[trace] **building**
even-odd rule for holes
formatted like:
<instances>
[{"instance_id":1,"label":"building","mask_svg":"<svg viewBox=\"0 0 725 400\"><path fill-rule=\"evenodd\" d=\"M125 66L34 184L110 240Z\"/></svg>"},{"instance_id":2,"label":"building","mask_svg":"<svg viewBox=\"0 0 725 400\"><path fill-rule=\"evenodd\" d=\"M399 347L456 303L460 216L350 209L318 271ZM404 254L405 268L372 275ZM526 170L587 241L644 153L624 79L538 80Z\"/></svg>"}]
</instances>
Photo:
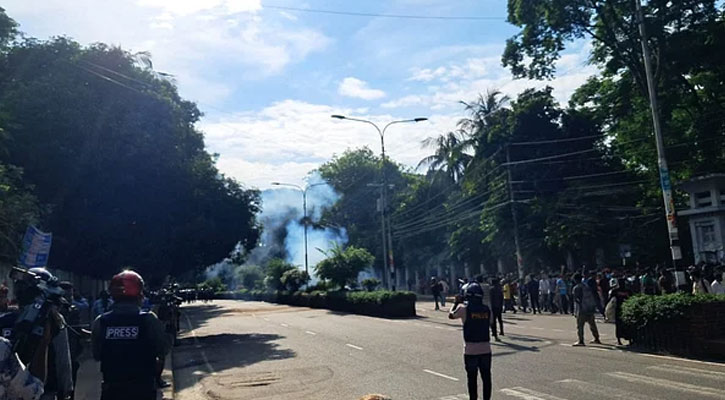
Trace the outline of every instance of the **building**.
<instances>
[{"instance_id":1,"label":"building","mask_svg":"<svg viewBox=\"0 0 725 400\"><path fill-rule=\"evenodd\" d=\"M725 263L725 173L717 173L696 177L681 184L680 188L688 192L690 208L678 212L679 216L687 217L690 228L694 255L696 263L702 262Z\"/></svg>"}]
</instances>

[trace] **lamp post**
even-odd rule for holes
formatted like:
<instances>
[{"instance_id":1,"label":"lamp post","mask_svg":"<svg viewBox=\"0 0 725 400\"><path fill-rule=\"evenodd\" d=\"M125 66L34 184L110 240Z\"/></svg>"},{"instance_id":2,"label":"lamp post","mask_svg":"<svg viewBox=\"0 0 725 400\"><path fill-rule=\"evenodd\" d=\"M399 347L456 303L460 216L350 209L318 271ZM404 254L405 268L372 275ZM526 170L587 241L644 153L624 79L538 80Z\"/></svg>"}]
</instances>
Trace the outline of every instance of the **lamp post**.
<instances>
[{"instance_id":1,"label":"lamp post","mask_svg":"<svg viewBox=\"0 0 725 400\"><path fill-rule=\"evenodd\" d=\"M365 123L373 126L377 131L380 137L382 158L382 175L381 198L381 222L384 268L386 272L390 264L390 277L388 287L395 291L395 273L392 244L392 234L389 232L388 242L386 246L386 224L385 217L386 203L387 181L386 173L385 169L386 161L384 140L384 136L387 128L394 124L423 122L429 119L424 117L402 120L397 120L389 122L381 129L373 122L368 120L349 117L341 115L332 115L331 117L335 119L355 121ZM392 222L388 221L388 229L391 233Z\"/></svg>"},{"instance_id":2,"label":"lamp post","mask_svg":"<svg viewBox=\"0 0 725 400\"><path fill-rule=\"evenodd\" d=\"M308 258L308 247L307 232L308 228L307 203L307 192L310 188L326 184L324 183L307 184L304 188L298 185L289 183L275 182L270 183L275 186L285 186L294 188L301 192L303 197L303 208L304 240L304 247L305 267L305 271L309 277Z\"/></svg>"}]
</instances>

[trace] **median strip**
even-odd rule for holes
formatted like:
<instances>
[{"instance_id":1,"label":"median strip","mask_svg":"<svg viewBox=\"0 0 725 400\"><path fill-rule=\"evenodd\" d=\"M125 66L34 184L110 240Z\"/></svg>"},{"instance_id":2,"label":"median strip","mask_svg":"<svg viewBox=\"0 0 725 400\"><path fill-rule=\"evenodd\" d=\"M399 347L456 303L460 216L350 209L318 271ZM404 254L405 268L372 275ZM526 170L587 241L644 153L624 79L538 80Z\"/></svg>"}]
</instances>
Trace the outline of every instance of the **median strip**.
<instances>
[{"instance_id":1,"label":"median strip","mask_svg":"<svg viewBox=\"0 0 725 400\"><path fill-rule=\"evenodd\" d=\"M423 370L423 371L430 374L437 376L454 381L459 381L459 379L449 376L433 371L426 369Z\"/></svg>"}]
</instances>

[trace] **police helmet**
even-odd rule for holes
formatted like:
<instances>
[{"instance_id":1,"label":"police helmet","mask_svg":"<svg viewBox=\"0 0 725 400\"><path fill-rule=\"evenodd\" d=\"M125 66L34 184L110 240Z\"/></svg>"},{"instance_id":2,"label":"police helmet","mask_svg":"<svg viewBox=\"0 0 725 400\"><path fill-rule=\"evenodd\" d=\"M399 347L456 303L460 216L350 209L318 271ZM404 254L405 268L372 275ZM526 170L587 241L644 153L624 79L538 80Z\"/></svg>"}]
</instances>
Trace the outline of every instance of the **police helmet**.
<instances>
[{"instance_id":1,"label":"police helmet","mask_svg":"<svg viewBox=\"0 0 725 400\"><path fill-rule=\"evenodd\" d=\"M467 284L465 288L464 289L464 297L467 299L476 298L480 298L481 300L484 296L484 293L482 288L477 282L473 282L468 284Z\"/></svg>"},{"instance_id":2,"label":"police helmet","mask_svg":"<svg viewBox=\"0 0 725 400\"><path fill-rule=\"evenodd\" d=\"M141 297L143 293L144 284L143 277L134 271L129 270L125 270L113 277L110 284L109 288L111 295L114 300L125 299L133 299Z\"/></svg>"}]
</instances>

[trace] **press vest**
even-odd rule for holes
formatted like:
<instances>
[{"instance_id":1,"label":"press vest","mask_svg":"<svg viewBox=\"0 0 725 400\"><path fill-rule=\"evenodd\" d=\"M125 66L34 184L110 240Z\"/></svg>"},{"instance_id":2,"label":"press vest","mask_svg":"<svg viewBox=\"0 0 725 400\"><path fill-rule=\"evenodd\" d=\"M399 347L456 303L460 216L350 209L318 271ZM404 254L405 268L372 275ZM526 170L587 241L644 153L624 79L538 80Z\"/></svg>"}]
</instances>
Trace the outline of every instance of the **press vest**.
<instances>
[{"instance_id":1,"label":"press vest","mask_svg":"<svg viewBox=\"0 0 725 400\"><path fill-rule=\"evenodd\" d=\"M490 309L484 304L475 304L468 303L466 307L466 318L463 327L464 340L469 343L488 342L490 341L490 334L489 330L490 324Z\"/></svg>"},{"instance_id":2,"label":"press vest","mask_svg":"<svg viewBox=\"0 0 725 400\"><path fill-rule=\"evenodd\" d=\"M156 367L156 355L148 327L148 318L154 318L151 314L143 312L136 314L121 314L113 310L100 316L101 340L101 368L103 375L104 383L137 382L141 385L153 387Z\"/></svg>"}]
</instances>

